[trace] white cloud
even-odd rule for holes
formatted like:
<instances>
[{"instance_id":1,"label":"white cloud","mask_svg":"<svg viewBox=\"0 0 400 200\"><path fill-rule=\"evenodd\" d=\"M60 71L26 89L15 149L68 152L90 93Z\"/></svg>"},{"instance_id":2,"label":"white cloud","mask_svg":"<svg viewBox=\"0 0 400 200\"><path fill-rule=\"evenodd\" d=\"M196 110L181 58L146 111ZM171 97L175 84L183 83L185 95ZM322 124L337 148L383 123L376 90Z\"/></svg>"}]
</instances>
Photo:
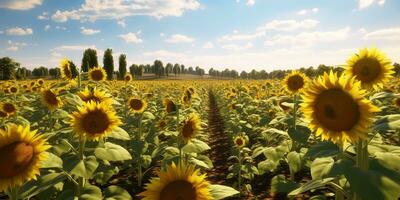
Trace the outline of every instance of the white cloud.
<instances>
[{"instance_id":1,"label":"white cloud","mask_svg":"<svg viewBox=\"0 0 400 200\"><path fill-rule=\"evenodd\" d=\"M247 0L247 1L246 5L251 6L253 6L255 4L255 0Z\"/></svg>"},{"instance_id":2,"label":"white cloud","mask_svg":"<svg viewBox=\"0 0 400 200\"><path fill-rule=\"evenodd\" d=\"M222 46L223 49L234 51L238 51L245 50L249 49L253 47L253 44L252 43L248 43L242 46L235 44L227 44Z\"/></svg>"},{"instance_id":3,"label":"white cloud","mask_svg":"<svg viewBox=\"0 0 400 200\"><path fill-rule=\"evenodd\" d=\"M235 30L233 34L231 34L225 35L218 39L218 41L222 42L227 41L243 41L252 40L265 36L265 32L264 31L260 31L253 34L237 34L239 33Z\"/></svg>"},{"instance_id":4,"label":"white cloud","mask_svg":"<svg viewBox=\"0 0 400 200\"><path fill-rule=\"evenodd\" d=\"M310 29L316 27L319 23L319 21L311 19L308 19L300 21L292 20L274 20L264 25L257 28L258 31L265 30L287 31L291 31L301 29Z\"/></svg>"},{"instance_id":5,"label":"white cloud","mask_svg":"<svg viewBox=\"0 0 400 200\"><path fill-rule=\"evenodd\" d=\"M67 28L62 26L56 26L55 28L58 30L65 30L63 31L67 30Z\"/></svg>"},{"instance_id":6,"label":"white cloud","mask_svg":"<svg viewBox=\"0 0 400 200\"><path fill-rule=\"evenodd\" d=\"M1 0L0 4L0 8L5 8L13 10L28 10L33 8L42 4L42 0Z\"/></svg>"},{"instance_id":7,"label":"white cloud","mask_svg":"<svg viewBox=\"0 0 400 200\"><path fill-rule=\"evenodd\" d=\"M27 46L27 44L23 42L22 43L18 42L14 42L10 40L9 39L7 43L11 46Z\"/></svg>"},{"instance_id":8,"label":"white cloud","mask_svg":"<svg viewBox=\"0 0 400 200\"><path fill-rule=\"evenodd\" d=\"M382 29L370 32L365 34L364 39L369 40L400 40L400 27L398 27L394 28Z\"/></svg>"},{"instance_id":9,"label":"white cloud","mask_svg":"<svg viewBox=\"0 0 400 200\"><path fill-rule=\"evenodd\" d=\"M364 9L372 5L376 2L378 5L383 6L385 2L385 0L357 0L358 2L358 6L360 10L363 9Z\"/></svg>"},{"instance_id":10,"label":"white cloud","mask_svg":"<svg viewBox=\"0 0 400 200\"><path fill-rule=\"evenodd\" d=\"M166 39L165 42L172 43L191 43L195 40L194 39L188 36L180 34L175 34L173 35L169 38Z\"/></svg>"},{"instance_id":11,"label":"white cloud","mask_svg":"<svg viewBox=\"0 0 400 200\"><path fill-rule=\"evenodd\" d=\"M92 35L97 34L101 32L100 30L90 29L84 28L86 27L81 27L81 33L84 35Z\"/></svg>"},{"instance_id":12,"label":"white cloud","mask_svg":"<svg viewBox=\"0 0 400 200\"><path fill-rule=\"evenodd\" d=\"M212 42L206 42L203 46L203 48L208 49L210 49L214 47L214 46Z\"/></svg>"},{"instance_id":13,"label":"white cloud","mask_svg":"<svg viewBox=\"0 0 400 200\"><path fill-rule=\"evenodd\" d=\"M37 17L37 19L42 20L48 20L49 18L48 13L47 12L43 12L42 14Z\"/></svg>"},{"instance_id":14,"label":"white cloud","mask_svg":"<svg viewBox=\"0 0 400 200\"><path fill-rule=\"evenodd\" d=\"M121 19L122 20L118 20L117 23L119 25L124 28L126 27L126 24L125 20Z\"/></svg>"},{"instance_id":15,"label":"white cloud","mask_svg":"<svg viewBox=\"0 0 400 200\"><path fill-rule=\"evenodd\" d=\"M123 39L126 43L132 43L136 44L144 42L143 41L143 40L139 38L137 34L132 32L130 32L126 34L122 34L118 36Z\"/></svg>"},{"instance_id":16,"label":"white cloud","mask_svg":"<svg viewBox=\"0 0 400 200\"><path fill-rule=\"evenodd\" d=\"M50 25L46 25L44 29L46 31L47 31L52 27Z\"/></svg>"},{"instance_id":17,"label":"white cloud","mask_svg":"<svg viewBox=\"0 0 400 200\"><path fill-rule=\"evenodd\" d=\"M92 46L88 45L61 45L63 46L59 46L53 49L53 51L82 51L88 48L96 49L95 45L90 45Z\"/></svg>"},{"instance_id":18,"label":"white cloud","mask_svg":"<svg viewBox=\"0 0 400 200\"><path fill-rule=\"evenodd\" d=\"M33 30L31 28L27 28L25 29L18 27L14 27L16 28L11 28L6 30L6 34L8 35L21 36L25 35L29 35L33 34Z\"/></svg>"},{"instance_id":19,"label":"white cloud","mask_svg":"<svg viewBox=\"0 0 400 200\"><path fill-rule=\"evenodd\" d=\"M319 8L313 8L311 9L304 9L297 12L298 15L305 15L314 13L314 14L319 12Z\"/></svg>"},{"instance_id":20,"label":"white cloud","mask_svg":"<svg viewBox=\"0 0 400 200\"><path fill-rule=\"evenodd\" d=\"M52 19L58 22L64 22L70 19L85 21L95 21L99 19L115 19L120 20L125 17L138 15L147 16L151 16L159 19L166 16L181 16L186 10L196 10L200 8L200 3L196 0L129 0L131 1L123 0L86 0L79 9L63 11L58 10L53 14Z\"/></svg>"},{"instance_id":21,"label":"white cloud","mask_svg":"<svg viewBox=\"0 0 400 200\"><path fill-rule=\"evenodd\" d=\"M166 35L164 33L160 33L160 36L163 37Z\"/></svg>"},{"instance_id":22,"label":"white cloud","mask_svg":"<svg viewBox=\"0 0 400 200\"><path fill-rule=\"evenodd\" d=\"M350 30L351 32L351 27L347 27L333 31L324 32L320 31L308 32L303 32L296 35L276 35L272 37L267 39L264 44L267 45L271 46L276 45L285 45L301 47L308 47L313 45L318 42L334 42L348 39L351 35Z\"/></svg>"},{"instance_id":23,"label":"white cloud","mask_svg":"<svg viewBox=\"0 0 400 200\"><path fill-rule=\"evenodd\" d=\"M6 51L18 51L19 47L17 46L11 46L7 48L6 47Z\"/></svg>"},{"instance_id":24,"label":"white cloud","mask_svg":"<svg viewBox=\"0 0 400 200\"><path fill-rule=\"evenodd\" d=\"M145 52L141 55L145 56L152 57L156 59L167 58L181 58L185 56L185 54L180 53L172 52L165 50L157 50L159 51Z\"/></svg>"}]
</instances>

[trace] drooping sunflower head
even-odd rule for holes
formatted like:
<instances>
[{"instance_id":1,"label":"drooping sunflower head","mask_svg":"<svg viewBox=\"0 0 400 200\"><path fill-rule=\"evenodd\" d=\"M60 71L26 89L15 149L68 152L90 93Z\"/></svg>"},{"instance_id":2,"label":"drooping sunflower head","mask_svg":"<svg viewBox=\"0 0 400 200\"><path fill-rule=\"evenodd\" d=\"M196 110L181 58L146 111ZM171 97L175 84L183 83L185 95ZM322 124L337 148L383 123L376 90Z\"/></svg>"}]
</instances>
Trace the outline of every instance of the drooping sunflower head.
<instances>
[{"instance_id":1,"label":"drooping sunflower head","mask_svg":"<svg viewBox=\"0 0 400 200\"><path fill-rule=\"evenodd\" d=\"M301 108L307 121L309 121L309 128L314 131L318 137L320 134L323 140L330 140L336 143L341 142L354 142L367 136L369 126L371 125L373 118L373 113L380 111L370 101L364 98L365 91L360 88L361 83L353 78L349 79L343 76L342 75L339 79L336 73L330 72L330 74L325 73L324 75L317 78L307 89L302 97L303 101Z\"/></svg>"},{"instance_id":2,"label":"drooping sunflower head","mask_svg":"<svg viewBox=\"0 0 400 200\"><path fill-rule=\"evenodd\" d=\"M50 148L42 137L41 135L36 134L36 131L32 131L29 126L24 127L19 125L11 124L4 129L0 129L0 155L1 153L0 162L0 192L21 185L30 180L35 179L40 173L39 169L42 161L46 159L46 155L45 151Z\"/></svg>"},{"instance_id":3,"label":"drooping sunflower head","mask_svg":"<svg viewBox=\"0 0 400 200\"><path fill-rule=\"evenodd\" d=\"M284 80L284 84L286 88L287 91L291 93L295 93L300 91L305 87L307 82L308 82L308 79L305 74L302 73L298 71L292 71L291 73L286 76Z\"/></svg>"},{"instance_id":4,"label":"drooping sunflower head","mask_svg":"<svg viewBox=\"0 0 400 200\"><path fill-rule=\"evenodd\" d=\"M147 107L147 102L141 99L137 98L133 98L135 97L128 99L128 105L131 111L135 113L140 113L144 111Z\"/></svg>"},{"instance_id":5,"label":"drooping sunflower head","mask_svg":"<svg viewBox=\"0 0 400 200\"><path fill-rule=\"evenodd\" d=\"M132 76L130 74L126 74L124 77L124 79L127 83L128 82L132 80Z\"/></svg>"},{"instance_id":6,"label":"drooping sunflower head","mask_svg":"<svg viewBox=\"0 0 400 200\"><path fill-rule=\"evenodd\" d=\"M191 139L200 131L201 127L201 123L200 119L197 114L193 113L191 113L183 122L180 134L185 143L186 143Z\"/></svg>"},{"instance_id":7,"label":"drooping sunflower head","mask_svg":"<svg viewBox=\"0 0 400 200\"><path fill-rule=\"evenodd\" d=\"M42 103L46 106L51 110L53 110L62 107L63 103L62 101L56 92L51 89L44 89L41 93L42 99Z\"/></svg>"},{"instance_id":8,"label":"drooping sunflower head","mask_svg":"<svg viewBox=\"0 0 400 200\"><path fill-rule=\"evenodd\" d=\"M244 137L240 135L236 136L234 139L234 143L237 148L244 148L242 147L246 146L246 141L245 137Z\"/></svg>"},{"instance_id":9,"label":"drooping sunflower head","mask_svg":"<svg viewBox=\"0 0 400 200\"><path fill-rule=\"evenodd\" d=\"M175 165L173 162L171 166L167 166L166 170L158 173L158 178L154 178L147 184L145 188L146 190L139 195L143 197L143 200L209 200L213 199L209 188L210 184L205 178L205 174L201 175L199 174L199 170L196 170L193 165L187 165L181 164Z\"/></svg>"},{"instance_id":10,"label":"drooping sunflower head","mask_svg":"<svg viewBox=\"0 0 400 200\"><path fill-rule=\"evenodd\" d=\"M106 136L120 125L122 124L121 120L117 117L115 112L109 104L105 103L97 103L93 101L88 102L83 104L85 105L78 107L78 111L73 112L70 116L71 119L70 124L72 125L75 132L76 133L84 136L90 140L98 140Z\"/></svg>"},{"instance_id":11,"label":"drooping sunflower head","mask_svg":"<svg viewBox=\"0 0 400 200\"><path fill-rule=\"evenodd\" d=\"M99 89L95 88L91 91L88 87L84 87L86 88L82 91L80 91L77 93L81 100L85 102L93 101L99 103L103 102L110 103L112 102L112 99L108 96L106 92Z\"/></svg>"},{"instance_id":12,"label":"drooping sunflower head","mask_svg":"<svg viewBox=\"0 0 400 200\"><path fill-rule=\"evenodd\" d=\"M16 113L17 110L16 105L12 104L14 103L7 102L5 104L4 102L1 106L1 110L5 112L9 115L11 115L15 113Z\"/></svg>"},{"instance_id":13,"label":"drooping sunflower head","mask_svg":"<svg viewBox=\"0 0 400 200\"><path fill-rule=\"evenodd\" d=\"M175 112L177 111L177 107L175 103L171 100L167 98L163 100L163 104L165 108L165 111L168 113Z\"/></svg>"},{"instance_id":14,"label":"drooping sunflower head","mask_svg":"<svg viewBox=\"0 0 400 200\"><path fill-rule=\"evenodd\" d=\"M63 79L67 79L68 80L72 79L72 72L69 61L69 60L65 58L60 61L60 68L61 76Z\"/></svg>"},{"instance_id":15,"label":"drooping sunflower head","mask_svg":"<svg viewBox=\"0 0 400 200\"><path fill-rule=\"evenodd\" d=\"M376 48L369 48L371 49L363 48L365 49L360 49L358 54L352 55L347 61L347 65L346 69L345 74L350 77L354 77L361 82L362 86L367 89L372 88L376 90L381 89L386 82L391 78L393 73L394 73L393 68L394 68L390 60L386 56L385 54L380 51Z\"/></svg>"},{"instance_id":16,"label":"drooping sunflower head","mask_svg":"<svg viewBox=\"0 0 400 200\"><path fill-rule=\"evenodd\" d=\"M95 81L103 81L105 80L107 75L106 76L106 72L103 68L99 67L96 67L89 70L89 79Z\"/></svg>"},{"instance_id":17,"label":"drooping sunflower head","mask_svg":"<svg viewBox=\"0 0 400 200\"><path fill-rule=\"evenodd\" d=\"M10 93L15 94L17 94L19 90L18 87L14 86L11 86L10 89Z\"/></svg>"}]
</instances>

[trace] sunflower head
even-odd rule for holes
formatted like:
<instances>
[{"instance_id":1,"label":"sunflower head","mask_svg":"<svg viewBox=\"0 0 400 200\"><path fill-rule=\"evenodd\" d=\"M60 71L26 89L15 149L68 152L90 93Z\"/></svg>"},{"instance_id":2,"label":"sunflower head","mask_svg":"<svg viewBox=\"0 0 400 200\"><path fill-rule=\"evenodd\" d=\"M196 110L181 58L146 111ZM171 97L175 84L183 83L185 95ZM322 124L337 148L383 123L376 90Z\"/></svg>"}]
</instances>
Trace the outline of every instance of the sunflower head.
<instances>
[{"instance_id":1,"label":"sunflower head","mask_svg":"<svg viewBox=\"0 0 400 200\"><path fill-rule=\"evenodd\" d=\"M51 110L53 110L62 107L63 103L59 96L58 97L56 92L51 89L44 89L41 94L42 98L42 100L43 104L49 108Z\"/></svg>"},{"instance_id":2,"label":"sunflower head","mask_svg":"<svg viewBox=\"0 0 400 200\"><path fill-rule=\"evenodd\" d=\"M61 76L63 79L67 79L68 80L72 79L72 72L69 61L69 60L65 58L60 61L60 68ZM40 83L39 85L41 85Z\"/></svg>"},{"instance_id":3,"label":"sunflower head","mask_svg":"<svg viewBox=\"0 0 400 200\"><path fill-rule=\"evenodd\" d=\"M307 89L302 97L303 101L301 108L307 121L309 121L309 128L314 131L318 137L320 134L323 140L330 140L336 143L340 142L344 143L348 141L353 142L357 141L361 138L365 138L367 135L369 126L371 125L373 118L373 113L380 111L370 101L364 98L365 92L364 90L360 89L360 82L355 80L353 76L350 80L342 75L339 79L336 73L330 72L330 74L325 73L323 76L317 78Z\"/></svg>"},{"instance_id":4,"label":"sunflower head","mask_svg":"<svg viewBox=\"0 0 400 200\"><path fill-rule=\"evenodd\" d=\"M42 161L46 159L45 151L50 148L50 147L42 137L41 135L36 134L36 131L31 131L29 126L25 127L13 124L9 124L5 130L0 129L0 154L2 155L0 158L0 192L18 186L20 186L26 182L37 177L40 173L39 169Z\"/></svg>"},{"instance_id":5,"label":"sunflower head","mask_svg":"<svg viewBox=\"0 0 400 200\"><path fill-rule=\"evenodd\" d=\"M115 112L109 104L105 103L99 103L92 101L88 102L83 104L85 105L78 107L78 111L73 112L70 116L71 120L70 123L73 127L74 131L81 136L84 136L90 140L98 140L106 136L116 128L123 123L118 118Z\"/></svg>"},{"instance_id":6,"label":"sunflower head","mask_svg":"<svg viewBox=\"0 0 400 200\"><path fill-rule=\"evenodd\" d=\"M175 103L171 100L167 98L163 100L163 104L165 108L165 111L168 113L175 112L177 111L177 107Z\"/></svg>"},{"instance_id":7,"label":"sunflower head","mask_svg":"<svg viewBox=\"0 0 400 200\"><path fill-rule=\"evenodd\" d=\"M146 185L144 192L140 193L144 200L207 200L212 199L211 192L209 188L210 184L205 178L205 174L199 176L199 170L196 170L193 165L187 165L181 164L175 165L173 162L172 165L167 166L166 170L158 173L158 178L153 178L150 183Z\"/></svg>"},{"instance_id":8,"label":"sunflower head","mask_svg":"<svg viewBox=\"0 0 400 200\"><path fill-rule=\"evenodd\" d=\"M1 110L5 112L9 115L11 115L15 113L16 113L17 109L15 105L13 103L5 102L7 103L3 103L1 107Z\"/></svg>"},{"instance_id":9,"label":"sunflower head","mask_svg":"<svg viewBox=\"0 0 400 200\"><path fill-rule=\"evenodd\" d=\"M182 126L180 133L181 136L185 143L186 143L192 138L200 131L201 127L201 123L200 119L197 114L193 113L192 113L183 121Z\"/></svg>"},{"instance_id":10,"label":"sunflower head","mask_svg":"<svg viewBox=\"0 0 400 200\"><path fill-rule=\"evenodd\" d=\"M5 94L9 94L10 92L10 88L9 87L5 87L4 86L3 91Z\"/></svg>"},{"instance_id":11,"label":"sunflower head","mask_svg":"<svg viewBox=\"0 0 400 200\"><path fill-rule=\"evenodd\" d=\"M124 79L127 83L128 82L132 80L132 76L130 74L126 74L124 77Z\"/></svg>"},{"instance_id":12,"label":"sunflower head","mask_svg":"<svg viewBox=\"0 0 400 200\"><path fill-rule=\"evenodd\" d=\"M302 73L298 71L292 71L291 73L286 76L284 80L284 84L285 86L287 91L291 93L295 93L300 91L305 87L308 80L306 76Z\"/></svg>"},{"instance_id":13,"label":"sunflower head","mask_svg":"<svg viewBox=\"0 0 400 200\"><path fill-rule=\"evenodd\" d=\"M37 82L38 85L42 86L44 84L44 80L42 79L38 79Z\"/></svg>"},{"instance_id":14,"label":"sunflower head","mask_svg":"<svg viewBox=\"0 0 400 200\"><path fill-rule=\"evenodd\" d=\"M147 102L144 101L144 100L137 98L130 98L128 101L128 105L131 111L135 113L140 113L144 111L147 107Z\"/></svg>"},{"instance_id":15,"label":"sunflower head","mask_svg":"<svg viewBox=\"0 0 400 200\"><path fill-rule=\"evenodd\" d=\"M89 70L89 79L95 81L103 81L105 80L107 75L106 76L106 72L103 68L99 67L96 67Z\"/></svg>"},{"instance_id":16,"label":"sunflower head","mask_svg":"<svg viewBox=\"0 0 400 200\"><path fill-rule=\"evenodd\" d=\"M234 139L234 143L237 148L244 148L242 147L246 146L246 138L240 135L236 136Z\"/></svg>"},{"instance_id":17,"label":"sunflower head","mask_svg":"<svg viewBox=\"0 0 400 200\"><path fill-rule=\"evenodd\" d=\"M376 90L383 88L384 84L388 82L392 76L394 67L384 53L383 53L376 48L363 48L365 49L360 49L358 54L352 55L347 61L347 66L345 72L346 75L350 77L354 77L361 82L362 86L367 89L373 88Z\"/></svg>"},{"instance_id":18,"label":"sunflower head","mask_svg":"<svg viewBox=\"0 0 400 200\"><path fill-rule=\"evenodd\" d=\"M19 90L18 87L14 86L12 86L8 89L10 89L10 93L15 94L17 94Z\"/></svg>"},{"instance_id":19,"label":"sunflower head","mask_svg":"<svg viewBox=\"0 0 400 200\"><path fill-rule=\"evenodd\" d=\"M85 102L93 101L99 103L104 102L111 103L112 101L112 99L108 96L106 92L95 88L91 91L88 87L84 87L86 88L82 91L80 91L77 93L81 100Z\"/></svg>"}]
</instances>

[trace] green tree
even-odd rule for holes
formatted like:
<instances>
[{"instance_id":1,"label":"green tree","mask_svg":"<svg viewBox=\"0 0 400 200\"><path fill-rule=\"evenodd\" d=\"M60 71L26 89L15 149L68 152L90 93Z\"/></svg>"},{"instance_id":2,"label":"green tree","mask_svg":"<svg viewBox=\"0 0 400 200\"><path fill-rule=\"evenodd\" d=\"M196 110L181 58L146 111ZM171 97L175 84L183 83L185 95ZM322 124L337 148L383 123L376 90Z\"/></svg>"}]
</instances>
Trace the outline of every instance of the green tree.
<instances>
[{"instance_id":1,"label":"green tree","mask_svg":"<svg viewBox=\"0 0 400 200\"><path fill-rule=\"evenodd\" d=\"M125 75L127 70L126 68L127 64L126 60L126 56L125 54L121 54L119 57L119 78L122 79L123 79Z\"/></svg>"},{"instance_id":2,"label":"green tree","mask_svg":"<svg viewBox=\"0 0 400 200\"><path fill-rule=\"evenodd\" d=\"M12 59L8 57L2 57L4 58L0 58L0 80L9 80L14 78L17 68L19 68L20 64L16 62Z\"/></svg>"},{"instance_id":3,"label":"green tree","mask_svg":"<svg viewBox=\"0 0 400 200\"><path fill-rule=\"evenodd\" d=\"M69 61L70 67L72 74L72 78L76 78L77 77L79 72L75 64L70 60Z\"/></svg>"},{"instance_id":4,"label":"green tree","mask_svg":"<svg viewBox=\"0 0 400 200\"><path fill-rule=\"evenodd\" d=\"M109 48L104 52L103 63L103 67L105 70L107 74L107 78L108 80L112 80L113 78L114 67L114 63L112 53L112 49L109 49Z\"/></svg>"},{"instance_id":5,"label":"green tree","mask_svg":"<svg viewBox=\"0 0 400 200\"><path fill-rule=\"evenodd\" d=\"M165 68L165 72L166 76L170 76L168 75L172 72L173 66L171 63L167 63L166 67Z\"/></svg>"},{"instance_id":6,"label":"green tree","mask_svg":"<svg viewBox=\"0 0 400 200\"><path fill-rule=\"evenodd\" d=\"M159 60L155 60L154 63L154 71L155 75L158 75L156 76L161 77L163 75L164 71L163 63Z\"/></svg>"},{"instance_id":7,"label":"green tree","mask_svg":"<svg viewBox=\"0 0 400 200\"><path fill-rule=\"evenodd\" d=\"M98 62L97 51L94 49L89 48L84 51L82 60L81 69L84 72L88 72L88 70L94 68L94 67L98 67Z\"/></svg>"},{"instance_id":8,"label":"green tree","mask_svg":"<svg viewBox=\"0 0 400 200\"><path fill-rule=\"evenodd\" d=\"M59 78L60 74L61 74L60 69L61 68L51 68L50 70L49 68L49 73L52 77L53 75L53 78Z\"/></svg>"}]
</instances>

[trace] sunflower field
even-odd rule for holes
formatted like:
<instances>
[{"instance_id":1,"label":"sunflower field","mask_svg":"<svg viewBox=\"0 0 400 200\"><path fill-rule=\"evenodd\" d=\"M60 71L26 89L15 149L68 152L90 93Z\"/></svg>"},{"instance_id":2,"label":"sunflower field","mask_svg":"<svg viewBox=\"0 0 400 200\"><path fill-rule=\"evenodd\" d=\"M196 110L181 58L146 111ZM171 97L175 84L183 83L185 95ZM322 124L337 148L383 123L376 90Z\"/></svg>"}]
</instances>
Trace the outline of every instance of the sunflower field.
<instances>
[{"instance_id":1,"label":"sunflower field","mask_svg":"<svg viewBox=\"0 0 400 200\"><path fill-rule=\"evenodd\" d=\"M75 79L67 59L60 61L61 80L46 80L0 81L0 199L104 199L187 200L236 199L316 199L392 200L400 198L400 79L395 77L391 60L376 48L364 48L349 57L341 73L329 71L318 77L308 77L299 71L292 71L282 80L158 80L140 81L127 74L123 80L108 81L104 69L95 67L86 73L79 73Z\"/></svg>"}]
</instances>

